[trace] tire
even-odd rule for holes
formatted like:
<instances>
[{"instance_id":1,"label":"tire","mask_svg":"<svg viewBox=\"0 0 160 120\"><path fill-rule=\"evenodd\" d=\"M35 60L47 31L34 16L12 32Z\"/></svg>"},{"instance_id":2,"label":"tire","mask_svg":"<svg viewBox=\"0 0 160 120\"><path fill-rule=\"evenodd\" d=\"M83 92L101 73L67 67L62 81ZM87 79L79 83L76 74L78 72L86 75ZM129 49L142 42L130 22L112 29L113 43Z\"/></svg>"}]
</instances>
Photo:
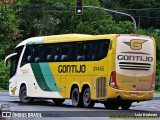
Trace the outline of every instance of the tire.
<instances>
[{"instance_id":1,"label":"tire","mask_svg":"<svg viewBox=\"0 0 160 120\"><path fill-rule=\"evenodd\" d=\"M80 93L79 92L78 88L74 88L72 91L71 97L72 103L74 107L79 107L83 106L82 102L82 98Z\"/></svg>"},{"instance_id":2,"label":"tire","mask_svg":"<svg viewBox=\"0 0 160 120\"><path fill-rule=\"evenodd\" d=\"M131 101L122 101L121 103L121 107L123 110L127 110L131 107L132 103Z\"/></svg>"},{"instance_id":3,"label":"tire","mask_svg":"<svg viewBox=\"0 0 160 120\"><path fill-rule=\"evenodd\" d=\"M120 106L119 101L111 100L113 101L110 100L106 100L108 101L104 102L104 105L106 109L118 109Z\"/></svg>"},{"instance_id":4,"label":"tire","mask_svg":"<svg viewBox=\"0 0 160 120\"><path fill-rule=\"evenodd\" d=\"M27 90L26 86L22 86L24 87L21 87L19 95L19 97L22 103L31 103L33 100L33 98L29 97L27 97Z\"/></svg>"},{"instance_id":5,"label":"tire","mask_svg":"<svg viewBox=\"0 0 160 120\"><path fill-rule=\"evenodd\" d=\"M89 108L93 107L95 104L96 103L92 100L91 99L90 88L87 87L83 92L83 103L84 107Z\"/></svg>"},{"instance_id":6,"label":"tire","mask_svg":"<svg viewBox=\"0 0 160 120\"><path fill-rule=\"evenodd\" d=\"M58 99L54 98L56 99L52 99L56 106L57 105L59 105L57 106L62 105L62 103L66 100L64 99Z\"/></svg>"}]
</instances>

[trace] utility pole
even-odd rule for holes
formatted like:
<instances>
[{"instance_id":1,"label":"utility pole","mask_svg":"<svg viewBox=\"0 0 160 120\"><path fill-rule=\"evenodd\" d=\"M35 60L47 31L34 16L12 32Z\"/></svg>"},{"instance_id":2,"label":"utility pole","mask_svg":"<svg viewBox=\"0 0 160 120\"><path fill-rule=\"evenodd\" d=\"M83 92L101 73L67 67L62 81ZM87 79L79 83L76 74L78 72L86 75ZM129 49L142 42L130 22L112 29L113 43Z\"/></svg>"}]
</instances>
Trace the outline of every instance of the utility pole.
<instances>
[{"instance_id":1,"label":"utility pole","mask_svg":"<svg viewBox=\"0 0 160 120\"><path fill-rule=\"evenodd\" d=\"M93 6L82 6L85 8L92 8L101 10L109 12L111 12L123 15L130 17L133 21L134 23L134 34L138 33L137 32L137 27L136 22L134 18L134 17L129 14L121 12L119 12L117 11L104 8Z\"/></svg>"}]
</instances>

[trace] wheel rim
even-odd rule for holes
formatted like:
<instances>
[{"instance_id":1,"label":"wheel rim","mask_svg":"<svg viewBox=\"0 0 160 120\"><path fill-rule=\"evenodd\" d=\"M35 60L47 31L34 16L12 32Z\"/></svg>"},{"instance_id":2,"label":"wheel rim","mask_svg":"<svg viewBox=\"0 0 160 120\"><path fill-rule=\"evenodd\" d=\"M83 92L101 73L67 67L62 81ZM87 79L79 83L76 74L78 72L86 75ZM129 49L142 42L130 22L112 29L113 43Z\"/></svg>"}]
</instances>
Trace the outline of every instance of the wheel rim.
<instances>
[{"instance_id":1,"label":"wheel rim","mask_svg":"<svg viewBox=\"0 0 160 120\"><path fill-rule=\"evenodd\" d=\"M73 95L73 104L76 105L77 104L79 100L79 96L77 92L74 92Z\"/></svg>"},{"instance_id":2,"label":"wheel rim","mask_svg":"<svg viewBox=\"0 0 160 120\"><path fill-rule=\"evenodd\" d=\"M90 100L90 95L89 91L85 91L83 95L83 98L84 104L88 105L90 103L91 99Z\"/></svg>"},{"instance_id":3,"label":"wheel rim","mask_svg":"<svg viewBox=\"0 0 160 120\"><path fill-rule=\"evenodd\" d=\"M25 91L22 92L22 97L25 99L29 98L27 96L27 92Z\"/></svg>"}]
</instances>

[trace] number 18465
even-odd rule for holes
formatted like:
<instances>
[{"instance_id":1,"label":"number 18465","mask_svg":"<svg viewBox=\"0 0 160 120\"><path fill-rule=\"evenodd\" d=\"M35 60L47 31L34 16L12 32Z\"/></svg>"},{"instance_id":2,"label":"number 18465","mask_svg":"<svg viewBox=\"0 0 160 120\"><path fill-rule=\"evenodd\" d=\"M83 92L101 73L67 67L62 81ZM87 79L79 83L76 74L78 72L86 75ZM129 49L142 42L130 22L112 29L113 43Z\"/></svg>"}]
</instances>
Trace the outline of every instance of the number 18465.
<instances>
[{"instance_id":1,"label":"number 18465","mask_svg":"<svg viewBox=\"0 0 160 120\"><path fill-rule=\"evenodd\" d=\"M93 69L93 71L104 71L104 66L94 66Z\"/></svg>"}]
</instances>

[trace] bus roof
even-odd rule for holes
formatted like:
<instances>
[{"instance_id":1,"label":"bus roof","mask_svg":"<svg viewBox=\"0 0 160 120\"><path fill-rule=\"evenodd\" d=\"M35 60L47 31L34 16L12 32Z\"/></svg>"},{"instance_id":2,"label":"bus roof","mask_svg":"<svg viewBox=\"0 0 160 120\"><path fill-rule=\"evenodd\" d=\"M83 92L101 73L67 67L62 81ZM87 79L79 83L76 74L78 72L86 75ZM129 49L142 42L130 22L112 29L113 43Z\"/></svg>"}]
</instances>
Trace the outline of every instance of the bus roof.
<instances>
[{"instance_id":1,"label":"bus roof","mask_svg":"<svg viewBox=\"0 0 160 120\"><path fill-rule=\"evenodd\" d=\"M102 39L106 39L106 35L96 35L80 34L60 34L62 35L57 35L45 36L35 37L29 38L23 41L16 46L17 47L28 44L39 44L52 43L63 42L76 41L91 40Z\"/></svg>"},{"instance_id":2,"label":"bus roof","mask_svg":"<svg viewBox=\"0 0 160 120\"><path fill-rule=\"evenodd\" d=\"M35 37L29 38L23 41L16 46L17 47L28 44L42 44L51 43L64 42L79 41L91 40L104 39L111 39L112 37L125 36L127 36L125 37L135 35L137 34L112 34L96 35L80 34L60 34L62 35L57 35L45 36ZM143 37L147 37L149 36L138 35L139 36Z\"/></svg>"}]
</instances>

